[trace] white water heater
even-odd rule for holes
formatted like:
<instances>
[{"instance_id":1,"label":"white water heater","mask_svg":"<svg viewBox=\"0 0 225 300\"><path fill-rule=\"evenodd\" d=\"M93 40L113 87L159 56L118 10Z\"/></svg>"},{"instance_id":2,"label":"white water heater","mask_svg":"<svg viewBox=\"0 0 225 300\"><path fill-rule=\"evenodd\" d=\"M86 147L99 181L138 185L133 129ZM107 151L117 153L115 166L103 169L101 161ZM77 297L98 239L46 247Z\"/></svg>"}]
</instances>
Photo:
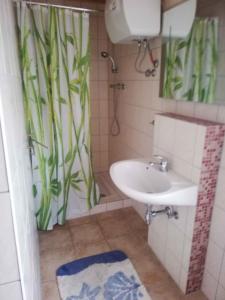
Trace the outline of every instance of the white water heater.
<instances>
[{"instance_id":1,"label":"white water heater","mask_svg":"<svg viewBox=\"0 0 225 300\"><path fill-rule=\"evenodd\" d=\"M129 43L135 40L148 39L159 35L160 31L161 9L161 0L107 0L105 7L105 22L107 31L110 38L113 43Z\"/></svg>"}]
</instances>

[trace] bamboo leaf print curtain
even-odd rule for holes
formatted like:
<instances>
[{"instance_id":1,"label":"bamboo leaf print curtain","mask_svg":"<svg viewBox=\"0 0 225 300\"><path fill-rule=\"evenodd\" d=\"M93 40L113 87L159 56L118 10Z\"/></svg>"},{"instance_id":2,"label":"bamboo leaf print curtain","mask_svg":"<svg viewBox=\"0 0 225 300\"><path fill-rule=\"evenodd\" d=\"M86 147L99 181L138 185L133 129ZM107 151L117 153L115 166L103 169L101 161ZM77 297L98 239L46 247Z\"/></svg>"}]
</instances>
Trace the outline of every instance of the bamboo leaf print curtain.
<instances>
[{"instance_id":1,"label":"bamboo leaf print curtain","mask_svg":"<svg viewBox=\"0 0 225 300\"><path fill-rule=\"evenodd\" d=\"M90 55L89 48L89 16L68 10L22 4L20 3L17 8L19 35L19 44L21 57L23 90L27 132L34 149L32 156L33 184L33 189L36 205L36 212L38 228L42 230L52 229L54 224L64 224L69 213L78 214L96 205L99 200L99 190L94 179L91 161L90 144L90 109L89 76Z\"/></svg>"},{"instance_id":2,"label":"bamboo leaf print curtain","mask_svg":"<svg viewBox=\"0 0 225 300\"><path fill-rule=\"evenodd\" d=\"M190 33L186 39L170 39L166 46L165 65L163 84L163 97L181 100L193 101L207 103L212 103L216 97L217 62L218 58L218 18L196 18L194 22Z\"/></svg>"}]
</instances>

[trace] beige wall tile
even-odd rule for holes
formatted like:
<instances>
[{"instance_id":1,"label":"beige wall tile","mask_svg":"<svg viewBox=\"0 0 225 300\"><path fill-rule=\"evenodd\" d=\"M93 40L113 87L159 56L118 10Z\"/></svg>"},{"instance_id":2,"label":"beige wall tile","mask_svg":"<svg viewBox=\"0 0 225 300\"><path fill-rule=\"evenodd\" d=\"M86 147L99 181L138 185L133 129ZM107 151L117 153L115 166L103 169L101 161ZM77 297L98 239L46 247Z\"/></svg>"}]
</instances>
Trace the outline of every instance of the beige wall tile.
<instances>
[{"instance_id":1,"label":"beige wall tile","mask_svg":"<svg viewBox=\"0 0 225 300\"><path fill-rule=\"evenodd\" d=\"M108 78L108 61L99 61L98 64L98 80L104 80L102 81L106 80L107 82Z\"/></svg>"},{"instance_id":2,"label":"beige wall tile","mask_svg":"<svg viewBox=\"0 0 225 300\"><path fill-rule=\"evenodd\" d=\"M98 118L100 116L99 113L99 101L92 101L91 106L91 117L94 118Z\"/></svg>"},{"instance_id":3,"label":"beige wall tile","mask_svg":"<svg viewBox=\"0 0 225 300\"><path fill-rule=\"evenodd\" d=\"M92 118L91 121L91 132L93 137L92 138L93 140L95 135L99 135L99 119L97 118Z\"/></svg>"},{"instance_id":4,"label":"beige wall tile","mask_svg":"<svg viewBox=\"0 0 225 300\"><path fill-rule=\"evenodd\" d=\"M108 120L108 112L109 114L108 108L109 110L108 105L108 101L99 101L99 114L100 118L107 118Z\"/></svg>"},{"instance_id":5,"label":"beige wall tile","mask_svg":"<svg viewBox=\"0 0 225 300\"><path fill-rule=\"evenodd\" d=\"M105 25L104 17L100 16L98 18L98 37L99 39L103 39L107 40L108 38L106 30Z\"/></svg>"},{"instance_id":6,"label":"beige wall tile","mask_svg":"<svg viewBox=\"0 0 225 300\"><path fill-rule=\"evenodd\" d=\"M100 137L100 151L104 152L108 152L109 148L108 135L103 135L101 136Z\"/></svg>"},{"instance_id":7,"label":"beige wall tile","mask_svg":"<svg viewBox=\"0 0 225 300\"><path fill-rule=\"evenodd\" d=\"M100 121L100 135L108 135L109 133L109 125L108 118L101 118Z\"/></svg>"},{"instance_id":8,"label":"beige wall tile","mask_svg":"<svg viewBox=\"0 0 225 300\"><path fill-rule=\"evenodd\" d=\"M95 100L99 100L99 90L98 81L90 81L90 89L91 101Z\"/></svg>"},{"instance_id":9,"label":"beige wall tile","mask_svg":"<svg viewBox=\"0 0 225 300\"><path fill-rule=\"evenodd\" d=\"M98 48L98 40L96 39L91 38L90 45L91 43L91 62L96 61L97 61L99 53Z\"/></svg>"},{"instance_id":10,"label":"beige wall tile","mask_svg":"<svg viewBox=\"0 0 225 300\"><path fill-rule=\"evenodd\" d=\"M90 80L91 79L90 85L91 107L91 114L92 116L91 125L93 160L94 172L105 171L108 169L108 157L106 161L106 155L104 155L104 161L102 158L101 152L107 152L109 148L108 144L110 139L106 138L109 132L109 88L108 73L110 65L109 61L101 57L101 51L108 51L109 46L112 48L110 43L106 35L105 26L103 17L97 17L91 16L90 21L90 30L92 46L91 51L92 55L91 64ZM91 7L93 5L90 3Z\"/></svg>"},{"instance_id":11,"label":"beige wall tile","mask_svg":"<svg viewBox=\"0 0 225 300\"><path fill-rule=\"evenodd\" d=\"M96 16L91 16L90 19L90 36L93 38L97 38L98 36L98 17Z\"/></svg>"}]
</instances>

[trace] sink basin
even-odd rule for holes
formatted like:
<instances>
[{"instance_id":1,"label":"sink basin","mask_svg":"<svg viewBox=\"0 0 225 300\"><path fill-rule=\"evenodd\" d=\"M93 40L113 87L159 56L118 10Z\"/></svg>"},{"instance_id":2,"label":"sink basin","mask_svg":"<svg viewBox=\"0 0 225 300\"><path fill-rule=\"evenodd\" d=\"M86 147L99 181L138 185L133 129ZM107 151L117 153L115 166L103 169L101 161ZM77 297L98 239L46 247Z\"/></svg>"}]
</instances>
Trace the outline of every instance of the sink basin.
<instances>
[{"instance_id":1,"label":"sink basin","mask_svg":"<svg viewBox=\"0 0 225 300\"><path fill-rule=\"evenodd\" d=\"M151 205L186 206L195 206L197 202L197 185L194 184L172 171L164 172L159 171L156 167L150 166L147 161L137 160L124 160L112 164L110 168L110 176L117 187L128 197L140 202Z\"/></svg>"}]
</instances>

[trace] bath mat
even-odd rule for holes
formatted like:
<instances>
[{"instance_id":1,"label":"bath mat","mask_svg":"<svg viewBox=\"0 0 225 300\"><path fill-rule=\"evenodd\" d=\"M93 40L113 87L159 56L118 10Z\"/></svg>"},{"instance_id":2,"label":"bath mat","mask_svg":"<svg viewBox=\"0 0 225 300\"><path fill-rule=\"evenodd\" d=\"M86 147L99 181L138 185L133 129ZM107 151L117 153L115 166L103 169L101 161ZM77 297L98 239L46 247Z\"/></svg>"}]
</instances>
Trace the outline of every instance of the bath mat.
<instances>
[{"instance_id":1,"label":"bath mat","mask_svg":"<svg viewBox=\"0 0 225 300\"><path fill-rule=\"evenodd\" d=\"M112 251L92 256L73 261L62 266L56 272L59 290L60 291L61 299L66 300L76 300L80 299L91 300L137 300L141 299L146 300L151 300L136 271L126 254L121 251Z\"/></svg>"}]
</instances>

